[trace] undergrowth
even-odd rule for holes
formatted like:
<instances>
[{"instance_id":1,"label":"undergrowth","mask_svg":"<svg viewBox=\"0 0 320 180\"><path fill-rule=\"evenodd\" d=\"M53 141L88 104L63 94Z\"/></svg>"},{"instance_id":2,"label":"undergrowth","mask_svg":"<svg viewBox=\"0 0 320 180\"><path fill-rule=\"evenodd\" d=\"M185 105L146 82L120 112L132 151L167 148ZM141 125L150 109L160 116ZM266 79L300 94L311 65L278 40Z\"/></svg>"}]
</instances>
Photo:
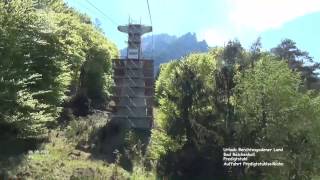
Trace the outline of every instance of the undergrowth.
<instances>
[{"instance_id":1,"label":"undergrowth","mask_svg":"<svg viewBox=\"0 0 320 180\"><path fill-rule=\"evenodd\" d=\"M66 180L70 179L74 180L79 179L104 179L118 180L127 179L141 180L148 179L156 179L155 173L146 169L143 162L143 157L137 149L131 149L131 155L133 151L137 151L138 156L134 155L134 166L131 172L125 170L120 166L119 161L121 154L118 153L118 160L113 163L109 163L101 159L92 158L91 150L95 145L98 131L108 122L108 118L100 114L96 114L72 120L65 128L53 130L49 133L47 142L41 144L37 150L31 150L27 153L12 157L6 160L7 161L0 160L0 179L13 179L18 178L23 179L56 180ZM86 148L88 149L82 149L81 147Z\"/></svg>"}]
</instances>

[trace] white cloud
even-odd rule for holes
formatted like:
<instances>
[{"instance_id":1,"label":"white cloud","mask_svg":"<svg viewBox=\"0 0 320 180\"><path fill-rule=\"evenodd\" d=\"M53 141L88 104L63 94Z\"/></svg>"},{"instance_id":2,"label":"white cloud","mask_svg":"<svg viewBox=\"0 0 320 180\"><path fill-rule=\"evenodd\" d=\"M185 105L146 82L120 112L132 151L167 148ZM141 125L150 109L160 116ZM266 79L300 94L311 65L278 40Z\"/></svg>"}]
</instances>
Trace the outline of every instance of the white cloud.
<instances>
[{"instance_id":1,"label":"white cloud","mask_svg":"<svg viewBox=\"0 0 320 180\"><path fill-rule=\"evenodd\" d=\"M284 24L297 18L315 12L320 12L320 0L228 0L227 15L225 18L224 23L217 26L209 27L198 31L198 40L205 40L211 46L223 46L229 40L236 38L245 44L250 44L263 32L271 29L280 28ZM317 23L316 19L314 23Z\"/></svg>"},{"instance_id":2,"label":"white cloud","mask_svg":"<svg viewBox=\"0 0 320 180\"><path fill-rule=\"evenodd\" d=\"M232 39L231 34L219 28L208 28L203 30L198 33L198 39L200 40L204 40L211 46L223 46L228 40Z\"/></svg>"},{"instance_id":3,"label":"white cloud","mask_svg":"<svg viewBox=\"0 0 320 180\"><path fill-rule=\"evenodd\" d=\"M315 12L320 11L320 0L229 0L230 4L229 21L239 30L245 28L252 29L256 31L261 32L269 29L281 27L281 25L298 17L311 13Z\"/></svg>"},{"instance_id":4,"label":"white cloud","mask_svg":"<svg viewBox=\"0 0 320 180\"><path fill-rule=\"evenodd\" d=\"M198 31L198 39L201 40L205 40L208 44L210 46L223 46L230 40L238 39L241 42L247 44L247 43L251 44L253 42L259 37L259 33L255 31L251 30L242 30L238 31L232 30L235 28L234 27L226 25L227 26L212 27L208 27L200 31Z\"/></svg>"}]
</instances>

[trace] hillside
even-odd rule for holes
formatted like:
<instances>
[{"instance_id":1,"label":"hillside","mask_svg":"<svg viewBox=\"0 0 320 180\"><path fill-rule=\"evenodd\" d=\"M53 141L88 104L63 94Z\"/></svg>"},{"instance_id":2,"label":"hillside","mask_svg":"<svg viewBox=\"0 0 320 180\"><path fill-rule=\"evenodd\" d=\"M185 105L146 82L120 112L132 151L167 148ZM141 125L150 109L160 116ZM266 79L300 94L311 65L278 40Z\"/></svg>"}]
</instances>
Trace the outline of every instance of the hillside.
<instances>
[{"instance_id":1,"label":"hillside","mask_svg":"<svg viewBox=\"0 0 320 180\"><path fill-rule=\"evenodd\" d=\"M195 33L188 33L179 37L166 34L150 35L143 39L144 56L155 60L156 79L153 75L153 61L137 58L119 60L119 50L112 40L116 35L106 33L86 15L71 7L63 0L7 0L0 3L0 179L53 180L203 180L211 179L226 180L274 180L320 180L320 80L319 76L320 64L306 51L302 50L294 40L284 39L271 49L264 49L259 37L248 50L237 40L229 41L223 46L218 46L210 49L205 41L198 41ZM130 47L140 47L140 33L150 31L152 28L130 23L119 30L130 34ZM184 32L193 31L187 27L174 24ZM123 8L115 8L111 2L104 1L117 11ZM117 32L116 27L107 27ZM132 55L137 55L136 51L132 51ZM126 54L123 48L122 55Z\"/></svg>"}]
</instances>

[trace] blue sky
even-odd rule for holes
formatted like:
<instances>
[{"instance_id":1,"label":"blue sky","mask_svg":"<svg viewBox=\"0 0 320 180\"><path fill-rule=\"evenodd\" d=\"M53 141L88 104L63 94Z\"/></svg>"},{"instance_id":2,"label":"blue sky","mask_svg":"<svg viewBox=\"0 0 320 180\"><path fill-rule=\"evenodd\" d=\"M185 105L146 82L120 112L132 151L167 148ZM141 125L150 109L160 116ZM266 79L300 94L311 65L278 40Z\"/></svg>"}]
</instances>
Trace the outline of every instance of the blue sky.
<instances>
[{"instance_id":1,"label":"blue sky","mask_svg":"<svg viewBox=\"0 0 320 180\"><path fill-rule=\"evenodd\" d=\"M244 47L248 48L253 41L259 36L261 36L264 50L274 47L280 43L281 39L290 38L295 41L300 49L307 51L318 61L320 61L320 0L196 0L149 0L154 30L154 34L165 33L179 36L188 32L195 32L199 40L206 40L210 46L223 46L228 40L236 38L240 40ZM65 0L69 5L90 16L93 20L98 19L107 37L112 41L116 43L119 48L125 47L126 35L116 30L117 25L127 24L129 17L139 23L141 19L142 24L150 25L147 6L147 0ZM103 14L89 4L91 3L105 13Z\"/></svg>"}]
</instances>

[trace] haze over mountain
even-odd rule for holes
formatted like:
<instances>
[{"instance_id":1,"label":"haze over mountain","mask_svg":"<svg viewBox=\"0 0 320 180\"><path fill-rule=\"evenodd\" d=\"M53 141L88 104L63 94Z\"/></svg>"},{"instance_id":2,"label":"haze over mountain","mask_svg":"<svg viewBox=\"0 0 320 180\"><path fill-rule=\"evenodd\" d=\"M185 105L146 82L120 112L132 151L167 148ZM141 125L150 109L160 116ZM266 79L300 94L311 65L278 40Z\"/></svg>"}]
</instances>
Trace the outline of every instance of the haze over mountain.
<instances>
[{"instance_id":1,"label":"haze over mountain","mask_svg":"<svg viewBox=\"0 0 320 180\"><path fill-rule=\"evenodd\" d=\"M161 63L165 63L173 59L177 59L187 55L194 52L207 52L209 47L206 41L198 41L195 33L187 33L179 37L166 34L158 34L153 36L153 44L152 41L152 36L147 36L143 38L142 42L142 46L143 56L147 58L154 58L155 71L157 71ZM121 55L126 57L126 48L121 50Z\"/></svg>"}]
</instances>

